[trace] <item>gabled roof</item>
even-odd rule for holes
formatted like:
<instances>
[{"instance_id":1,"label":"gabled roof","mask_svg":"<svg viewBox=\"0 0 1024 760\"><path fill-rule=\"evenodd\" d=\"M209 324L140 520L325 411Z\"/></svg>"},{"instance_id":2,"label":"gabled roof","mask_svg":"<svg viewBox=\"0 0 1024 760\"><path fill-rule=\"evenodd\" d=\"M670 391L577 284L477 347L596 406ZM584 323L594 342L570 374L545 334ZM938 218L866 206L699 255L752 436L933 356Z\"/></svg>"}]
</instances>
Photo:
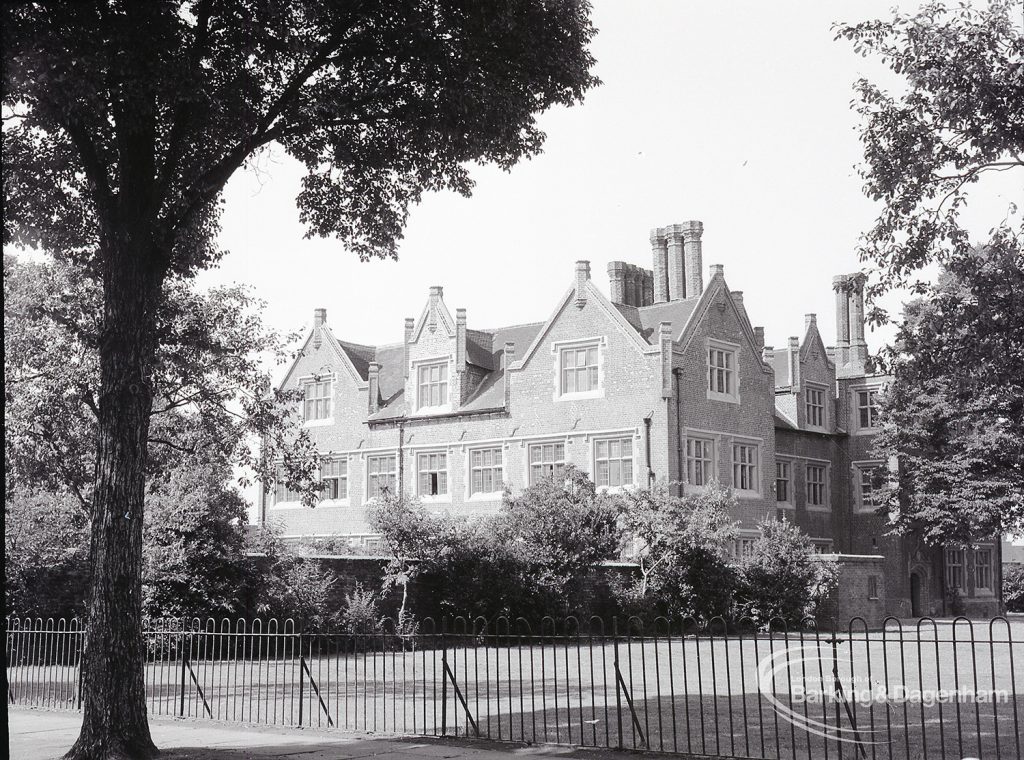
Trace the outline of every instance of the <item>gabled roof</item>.
<instances>
[{"instance_id":1,"label":"gabled roof","mask_svg":"<svg viewBox=\"0 0 1024 760\"><path fill-rule=\"evenodd\" d=\"M470 363L488 371L465 404L460 407L459 412L471 412L502 407L504 403L504 370L500 364L506 341L515 343L517 351L530 344L544 324L540 322L485 330L467 330L467 358ZM370 422L398 419L409 413L404 394L404 347L400 344L377 349L377 360L381 365L379 384L382 401L380 410L369 417Z\"/></svg>"},{"instance_id":2,"label":"gabled roof","mask_svg":"<svg viewBox=\"0 0 1024 760\"><path fill-rule=\"evenodd\" d=\"M637 330L643 339L652 345L657 342L657 335L660 322L667 321L672 323L674 332L673 339L678 340L683 330L699 300L699 297L688 299L663 302L643 307L632 307L619 304L614 304ZM627 314L627 310L633 312Z\"/></svg>"},{"instance_id":3,"label":"gabled roof","mask_svg":"<svg viewBox=\"0 0 1024 760\"><path fill-rule=\"evenodd\" d=\"M594 284L592 280L587 280L585 284L587 298L592 299L602 309L625 336L632 340L641 351L650 352L652 347L640 334L639 329L613 304L601 292ZM554 324L562 312L575 296L576 290L575 286L567 290L548 319L535 336L525 354L520 357L517 350L517 361L513 369L521 368L536 351L542 342L544 337Z\"/></svg>"}]
</instances>

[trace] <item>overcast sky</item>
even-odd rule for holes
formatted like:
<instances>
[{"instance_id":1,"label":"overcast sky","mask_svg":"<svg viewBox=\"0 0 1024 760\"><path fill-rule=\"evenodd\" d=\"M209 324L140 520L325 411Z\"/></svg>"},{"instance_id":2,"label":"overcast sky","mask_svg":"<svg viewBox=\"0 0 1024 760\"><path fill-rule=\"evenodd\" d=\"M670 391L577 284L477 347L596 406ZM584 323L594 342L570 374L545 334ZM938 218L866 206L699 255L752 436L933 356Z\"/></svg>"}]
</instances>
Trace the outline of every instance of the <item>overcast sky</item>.
<instances>
[{"instance_id":1,"label":"overcast sky","mask_svg":"<svg viewBox=\"0 0 1024 760\"><path fill-rule=\"evenodd\" d=\"M228 184L221 242L229 252L219 269L201 277L203 283L245 282L268 302L265 321L282 330L310 326L314 307L327 307L329 324L346 340L375 344L401 341L403 317L419 315L430 285L443 285L448 307L467 307L470 327L483 328L545 320L572 279L575 259L590 259L596 282L607 292L607 261L621 259L650 267L649 229L695 218L704 222L704 265L723 264L730 288L743 291L752 323L765 326L767 344L784 345L788 336L802 333L805 313L816 312L827 344L835 336L832 275L858 270L854 244L875 217L875 206L864 198L854 166L861 158L851 84L861 75L886 82L881 65L859 58L846 41L833 41L832 22L887 16L892 1L715 3L600 0L594 3L596 72L605 84L591 92L582 106L555 109L540 118L548 137L543 154L505 173L491 167L474 168L475 192L469 199L449 193L431 195L412 211L398 261L361 262L335 240L305 239L294 205L302 169L279 150ZM972 198L971 213L980 234L1006 213L1010 187ZM868 334L873 349L883 336Z\"/></svg>"}]
</instances>

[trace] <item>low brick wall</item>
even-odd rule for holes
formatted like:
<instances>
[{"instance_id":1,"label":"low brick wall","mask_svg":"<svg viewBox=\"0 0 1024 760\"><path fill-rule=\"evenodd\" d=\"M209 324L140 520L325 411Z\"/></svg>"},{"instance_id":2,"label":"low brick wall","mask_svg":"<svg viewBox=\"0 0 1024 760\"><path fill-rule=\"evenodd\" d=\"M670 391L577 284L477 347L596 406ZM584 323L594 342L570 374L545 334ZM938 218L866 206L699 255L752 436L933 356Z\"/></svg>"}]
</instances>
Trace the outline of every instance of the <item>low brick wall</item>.
<instances>
[{"instance_id":1,"label":"low brick wall","mask_svg":"<svg viewBox=\"0 0 1024 760\"><path fill-rule=\"evenodd\" d=\"M839 573L838 585L819 610L818 619L821 625L830 625L832 619L843 628L855 617L863 618L868 628L880 628L887 614L888 604L885 579L885 557L878 555L854 555L836 554L832 555L819 555L822 560L831 559L837 562Z\"/></svg>"}]
</instances>

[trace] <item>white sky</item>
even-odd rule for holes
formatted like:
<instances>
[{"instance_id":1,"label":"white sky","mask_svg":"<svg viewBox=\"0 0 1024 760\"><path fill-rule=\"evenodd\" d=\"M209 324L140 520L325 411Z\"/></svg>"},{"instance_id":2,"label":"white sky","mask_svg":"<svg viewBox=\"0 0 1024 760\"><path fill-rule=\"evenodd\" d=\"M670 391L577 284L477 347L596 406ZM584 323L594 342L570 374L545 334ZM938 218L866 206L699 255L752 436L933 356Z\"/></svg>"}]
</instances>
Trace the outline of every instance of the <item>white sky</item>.
<instances>
[{"instance_id":1,"label":"white sky","mask_svg":"<svg viewBox=\"0 0 1024 760\"><path fill-rule=\"evenodd\" d=\"M447 193L430 195L412 211L398 261L361 262L335 240L305 239L294 205L302 169L279 150L256 171L239 172L227 187L221 244L229 251L220 268L201 277L202 283L245 282L269 303L264 320L282 330L310 326L314 307L327 307L329 324L346 340L375 344L401 341L403 317L419 315L430 285L443 284L449 308L467 307L470 327L482 328L544 320L572 280L574 260L590 259L596 282L607 292L606 262L617 258L650 267L649 229L694 218L704 222L704 266L723 263L730 288L742 290L753 324L766 326L766 343L784 346L787 336L802 334L805 313L816 312L827 344L835 338L832 275L859 269L854 250L858 235L870 227L876 208L864 198L854 166L861 158L851 84L861 75L885 83L887 71L855 54L847 41L833 41L832 22L887 17L893 0L846 2L710 3L597 0L592 17L599 32L592 46L602 84L579 107L549 111L540 121L548 136L543 154L506 174L492 167L475 167L476 190L470 199ZM968 218L980 235L1006 214L1011 188L1007 184L982 199L975 190ZM873 349L884 335L867 336Z\"/></svg>"}]
</instances>

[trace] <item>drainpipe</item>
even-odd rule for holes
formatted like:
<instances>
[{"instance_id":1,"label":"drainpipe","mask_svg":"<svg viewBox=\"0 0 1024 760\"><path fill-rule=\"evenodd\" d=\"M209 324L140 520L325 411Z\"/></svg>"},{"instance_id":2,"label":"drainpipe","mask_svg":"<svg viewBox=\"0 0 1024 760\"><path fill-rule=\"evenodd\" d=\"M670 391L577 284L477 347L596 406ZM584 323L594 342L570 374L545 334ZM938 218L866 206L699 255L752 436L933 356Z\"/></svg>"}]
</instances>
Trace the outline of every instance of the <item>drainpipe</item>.
<instances>
[{"instance_id":1,"label":"drainpipe","mask_svg":"<svg viewBox=\"0 0 1024 760\"><path fill-rule=\"evenodd\" d=\"M679 496L683 496L684 486L683 487L685 467L681 419L681 369L674 369L673 372L676 415L675 423L676 427L677 451L677 472L679 479Z\"/></svg>"},{"instance_id":2,"label":"drainpipe","mask_svg":"<svg viewBox=\"0 0 1024 760\"><path fill-rule=\"evenodd\" d=\"M404 479L404 422L399 421L399 432L398 457L397 494L400 501L403 497Z\"/></svg>"},{"instance_id":3,"label":"drainpipe","mask_svg":"<svg viewBox=\"0 0 1024 760\"><path fill-rule=\"evenodd\" d=\"M644 417L644 434L645 438L644 442L647 473L648 481L648 488L652 488L655 480L655 474L651 466L651 431L653 410L648 416Z\"/></svg>"}]
</instances>

